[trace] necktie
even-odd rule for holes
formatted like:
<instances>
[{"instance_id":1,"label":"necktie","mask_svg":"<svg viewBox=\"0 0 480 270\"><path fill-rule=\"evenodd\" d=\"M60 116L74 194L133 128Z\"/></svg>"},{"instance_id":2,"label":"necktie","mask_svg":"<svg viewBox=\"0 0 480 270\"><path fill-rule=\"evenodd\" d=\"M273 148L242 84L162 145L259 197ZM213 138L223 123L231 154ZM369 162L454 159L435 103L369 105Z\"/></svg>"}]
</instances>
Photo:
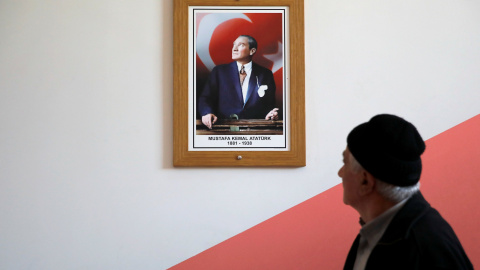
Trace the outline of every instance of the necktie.
<instances>
[{"instance_id":1,"label":"necktie","mask_svg":"<svg viewBox=\"0 0 480 270\"><path fill-rule=\"evenodd\" d=\"M247 75L245 71L245 67L242 65L240 72L240 81L242 86L244 81L246 77L246 75Z\"/></svg>"}]
</instances>

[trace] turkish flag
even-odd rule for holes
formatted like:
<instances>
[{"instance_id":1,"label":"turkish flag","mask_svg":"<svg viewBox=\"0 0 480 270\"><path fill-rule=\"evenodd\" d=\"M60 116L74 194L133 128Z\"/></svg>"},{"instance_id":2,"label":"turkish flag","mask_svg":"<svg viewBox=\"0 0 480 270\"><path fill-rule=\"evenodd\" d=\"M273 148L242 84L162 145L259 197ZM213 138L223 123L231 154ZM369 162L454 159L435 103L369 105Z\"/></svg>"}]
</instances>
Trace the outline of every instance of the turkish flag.
<instances>
[{"instance_id":1,"label":"turkish flag","mask_svg":"<svg viewBox=\"0 0 480 270\"><path fill-rule=\"evenodd\" d=\"M239 35L248 35L253 37L257 40L258 47L253 59L254 62L273 71L276 87L276 106L283 112L283 66L284 62L283 55L283 13L206 13L196 13L195 19L196 29L196 91L197 97L201 92L210 72L216 65L225 64L232 62L232 51L233 43Z\"/></svg>"}]
</instances>

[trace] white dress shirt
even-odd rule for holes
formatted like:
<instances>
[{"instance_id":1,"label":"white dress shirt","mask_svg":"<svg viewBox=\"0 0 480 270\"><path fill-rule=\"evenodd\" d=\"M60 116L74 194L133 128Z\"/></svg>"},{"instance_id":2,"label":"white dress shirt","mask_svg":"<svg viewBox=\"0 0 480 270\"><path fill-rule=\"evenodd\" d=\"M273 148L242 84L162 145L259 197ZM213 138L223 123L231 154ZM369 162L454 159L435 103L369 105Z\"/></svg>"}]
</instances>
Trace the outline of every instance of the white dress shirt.
<instances>
[{"instance_id":1,"label":"white dress shirt","mask_svg":"<svg viewBox=\"0 0 480 270\"><path fill-rule=\"evenodd\" d=\"M247 75L246 76L244 80L244 82L242 86L241 85L242 89L243 101L245 105L249 82L251 76L252 68L252 61L250 61L250 62L244 65L244 69ZM238 72L240 72L242 66L243 65L237 62Z\"/></svg>"},{"instance_id":2,"label":"white dress shirt","mask_svg":"<svg viewBox=\"0 0 480 270\"><path fill-rule=\"evenodd\" d=\"M382 237L388 226L396 214L404 205L408 199L406 199L398 203L389 209L373 220L363 226L360 231L360 240L359 245L357 250L357 254L353 270L364 270L366 266L369 257L373 249L377 244L381 237Z\"/></svg>"}]
</instances>

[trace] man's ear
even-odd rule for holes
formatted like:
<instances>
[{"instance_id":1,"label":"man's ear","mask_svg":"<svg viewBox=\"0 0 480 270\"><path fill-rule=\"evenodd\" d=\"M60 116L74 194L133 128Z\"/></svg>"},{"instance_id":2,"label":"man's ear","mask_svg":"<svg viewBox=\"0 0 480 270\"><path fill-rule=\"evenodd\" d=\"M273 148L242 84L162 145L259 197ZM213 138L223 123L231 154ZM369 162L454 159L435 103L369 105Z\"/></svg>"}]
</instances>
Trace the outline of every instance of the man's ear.
<instances>
[{"instance_id":1,"label":"man's ear","mask_svg":"<svg viewBox=\"0 0 480 270\"><path fill-rule=\"evenodd\" d=\"M256 50L256 48L252 48L250 51L250 55L254 56L253 55L255 54Z\"/></svg>"},{"instance_id":2,"label":"man's ear","mask_svg":"<svg viewBox=\"0 0 480 270\"><path fill-rule=\"evenodd\" d=\"M360 186L360 190L359 191L361 195L367 195L374 191L374 190L376 183L376 179L372 174L365 170L362 173L363 178Z\"/></svg>"}]
</instances>

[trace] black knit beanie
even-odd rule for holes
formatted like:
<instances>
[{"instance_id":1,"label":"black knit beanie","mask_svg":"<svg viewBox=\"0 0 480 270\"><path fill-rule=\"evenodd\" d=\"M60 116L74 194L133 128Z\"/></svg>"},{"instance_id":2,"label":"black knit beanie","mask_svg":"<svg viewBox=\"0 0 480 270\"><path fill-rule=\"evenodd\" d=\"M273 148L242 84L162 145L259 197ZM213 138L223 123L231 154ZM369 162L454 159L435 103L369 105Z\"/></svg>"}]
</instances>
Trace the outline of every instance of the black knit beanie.
<instances>
[{"instance_id":1,"label":"black knit beanie","mask_svg":"<svg viewBox=\"0 0 480 270\"><path fill-rule=\"evenodd\" d=\"M370 121L359 125L352 130L347 138L347 144L350 151L357 161L369 172L378 179L396 186L410 186L416 184L419 180L422 168L421 155L425 149L425 144L417 130L412 124L397 116L385 114L381 114L373 117Z\"/></svg>"}]
</instances>

